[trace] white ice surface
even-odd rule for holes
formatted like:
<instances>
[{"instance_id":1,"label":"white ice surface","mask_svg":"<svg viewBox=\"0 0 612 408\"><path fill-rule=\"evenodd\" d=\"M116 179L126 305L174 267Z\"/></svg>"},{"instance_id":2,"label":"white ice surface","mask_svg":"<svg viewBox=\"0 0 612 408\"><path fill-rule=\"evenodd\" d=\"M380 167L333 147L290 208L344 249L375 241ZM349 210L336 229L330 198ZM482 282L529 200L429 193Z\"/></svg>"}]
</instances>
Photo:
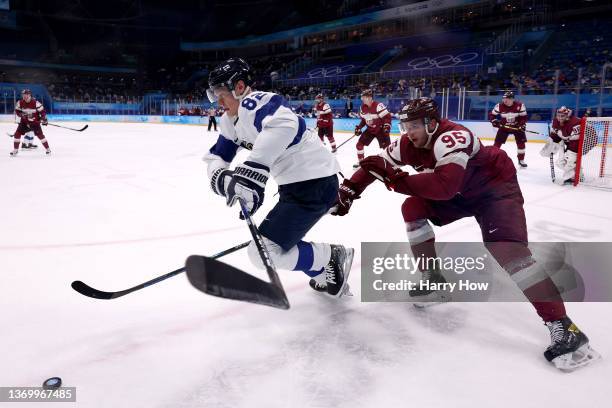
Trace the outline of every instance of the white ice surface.
<instances>
[{"instance_id":1,"label":"white ice surface","mask_svg":"<svg viewBox=\"0 0 612 408\"><path fill-rule=\"evenodd\" d=\"M120 299L105 301L86 298L71 290L69 282L79 279L105 291L122 289L180 267L189 254L212 254L250 238L236 208L228 209L222 199L210 193L201 157L217 136L198 126L93 123L82 133L45 127L54 155L46 157L42 149L21 152L15 159L8 156L12 144L6 133L14 131L15 125L0 124L0 232L0 386L33 386L52 376L62 376L65 385L78 387L78 407L478 407L607 406L612 375L612 304L568 304L569 315L591 337L591 344L605 356L603 361L571 374L561 374L546 362L541 353L549 341L548 333L529 303L451 304L420 311L407 304L359 303L359 242L406 240L400 209L403 196L385 192L383 185L372 185L347 217L326 217L308 234L308 239L352 245L358 250L350 281L357 296L337 302L310 291L304 274L282 270L280 274L293 307L288 312L210 297L194 290L182 275ZM527 161L530 167L518 173L525 198L530 241L612 241L612 192L552 185L547 161L537 154L542 144L528 144ZM474 220L468 219L435 230L439 241L479 241L480 233ZM350 175L356 154L350 142L338 154L345 175ZM258 222L276 201L276 187L270 182L264 206L256 216ZM253 271L244 251L224 258L228 263ZM515 144L506 147L514 159ZM336 134L340 142L349 135Z\"/></svg>"}]
</instances>

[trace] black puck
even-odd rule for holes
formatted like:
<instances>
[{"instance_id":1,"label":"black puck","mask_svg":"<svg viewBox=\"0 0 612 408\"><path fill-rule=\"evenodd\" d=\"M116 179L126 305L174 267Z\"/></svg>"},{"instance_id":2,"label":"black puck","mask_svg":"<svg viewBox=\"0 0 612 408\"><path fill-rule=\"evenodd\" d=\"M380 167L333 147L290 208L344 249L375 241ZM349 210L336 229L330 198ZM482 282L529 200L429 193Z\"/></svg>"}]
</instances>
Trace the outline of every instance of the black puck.
<instances>
[{"instance_id":1,"label":"black puck","mask_svg":"<svg viewBox=\"0 0 612 408\"><path fill-rule=\"evenodd\" d=\"M44 381L43 386L44 389L56 389L62 386L62 381L60 377L52 377Z\"/></svg>"}]
</instances>

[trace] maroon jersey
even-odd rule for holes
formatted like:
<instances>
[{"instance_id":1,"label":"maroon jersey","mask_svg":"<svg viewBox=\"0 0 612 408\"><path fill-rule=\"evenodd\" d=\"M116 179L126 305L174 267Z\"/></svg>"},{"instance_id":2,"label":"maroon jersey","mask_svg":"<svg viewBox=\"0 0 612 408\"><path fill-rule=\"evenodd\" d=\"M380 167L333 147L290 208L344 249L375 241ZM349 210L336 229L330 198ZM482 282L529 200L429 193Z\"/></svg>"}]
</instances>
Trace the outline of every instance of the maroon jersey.
<instances>
[{"instance_id":1,"label":"maroon jersey","mask_svg":"<svg viewBox=\"0 0 612 408\"><path fill-rule=\"evenodd\" d=\"M499 119L502 125L507 125L513 127L519 127L527 123L527 114L525 105L519 101L514 101L512 105L508 106L503 103L498 103L489 114L489 120Z\"/></svg>"},{"instance_id":2,"label":"maroon jersey","mask_svg":"<svg viewBox=\"0 0 612 408\"><path fill-rule=\"evenodd\" d=\"M447 120L442 120L427 146L418 149L405 134L396 140L381 153L382 157L397 167L409 165L421 173L414 175L403 173L394 183L398 192L433 200L448 200L459 194L465 198L484 197L491 194L503 192L509 181L515 177L516 171L512 162L502 150L492 146L485 146L465 127Z\"/></svg>"},{"instance_id":3,"label":"maroon jersey","mask_svg":"<svg viewBox=\"0 0 612 408\"><path fill-rule=\"evenodd\" d=\"M325 128L333 126L333 117L332 110L329 104L323 101L315 106L315 114L317 118L317 128Z\"/></svg>"},{"instance_id":4,"label":"maroon jersey","mask_svg":"<svg viewBox=\"0 0 612 408\"><path fill-rule=\"evenodd\" d=\"M551 132L551 138L557 143L563 140L570 151L578 153L578 147L580 134L581 120L575 116L572 115L563 125L555 118L553 121Z\"/></svg>"},{"instance_id":5,"label":"maroon jersey","mask_svg":"<svg viewBox=\"0 0 612 408\"><path fill-rule=\"evenodd\" d=\"M371 105L369 106L362 104L360 109L359 116L361 117L361 121L357 127L362 128L365 124L367 127L367 131L374 132L374 133L382 131L385 124L387 124L388 129L390 129L391 119L391 115L383 103L373 101Z\"/></svg>"},{"instance_id":6,"label":"maroon jersey","mask_svg":"<svg viewBox=\"0 0 612 408\"><path fill-rule=\"evenodd\" d=\"M28 124L40 124L41 121L46 119L46 114L45 110L43 106L40 102L33 98L28 102L23 101L25 100L20 100L16 103L15 110L16 115L21 118L19 123Z\"/></svg>"}]
</instances>

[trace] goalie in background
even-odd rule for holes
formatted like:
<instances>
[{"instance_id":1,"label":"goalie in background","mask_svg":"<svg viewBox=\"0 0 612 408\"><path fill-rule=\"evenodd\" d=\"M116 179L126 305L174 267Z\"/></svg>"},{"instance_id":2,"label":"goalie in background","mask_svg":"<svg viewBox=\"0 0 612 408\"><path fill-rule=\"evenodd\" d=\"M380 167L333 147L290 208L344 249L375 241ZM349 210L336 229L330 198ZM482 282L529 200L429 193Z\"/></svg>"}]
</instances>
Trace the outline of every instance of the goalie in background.
<instances>
[{"instance_id":1,"label":"goalie in background","mask_svg":"<svg viewBox=\"0 0 612 408\"><path fill-rule=\"evenodd\" d=\"M562 105L556 112L549 138L540 153L544 157L549 157L551 153L557 156L556 166L563 171L561 180L563 184L573 184L576 170L576 164L579 145L581 121L578 117L574 116L572 110ZM584 152L586 153L594 146L583 146Z\"/></svg>"}]
</instances>

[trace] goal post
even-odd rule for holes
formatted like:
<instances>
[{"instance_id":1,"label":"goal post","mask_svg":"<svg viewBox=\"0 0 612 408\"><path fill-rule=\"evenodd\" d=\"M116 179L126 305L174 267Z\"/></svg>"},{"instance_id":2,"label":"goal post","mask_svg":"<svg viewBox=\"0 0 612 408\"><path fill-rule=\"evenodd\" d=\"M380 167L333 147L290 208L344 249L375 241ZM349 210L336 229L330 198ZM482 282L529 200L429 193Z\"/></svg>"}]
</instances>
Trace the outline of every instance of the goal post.
<instances>
[{"instance_id":1,"label":"goal post","mask_svg":"<svg viewBox=\"0 0 612 408\"><path fill-rule=\"evenodd\" d=\"M601 188L612 189L612 162L608 149L612 148L612 135L610 132L610 124L612 121L612 117L585 117L581 119L580 131L580 135L578 151L576 162L576 170L574 180L574 187L579 184Z\"/></svg>"}]
</instances>

